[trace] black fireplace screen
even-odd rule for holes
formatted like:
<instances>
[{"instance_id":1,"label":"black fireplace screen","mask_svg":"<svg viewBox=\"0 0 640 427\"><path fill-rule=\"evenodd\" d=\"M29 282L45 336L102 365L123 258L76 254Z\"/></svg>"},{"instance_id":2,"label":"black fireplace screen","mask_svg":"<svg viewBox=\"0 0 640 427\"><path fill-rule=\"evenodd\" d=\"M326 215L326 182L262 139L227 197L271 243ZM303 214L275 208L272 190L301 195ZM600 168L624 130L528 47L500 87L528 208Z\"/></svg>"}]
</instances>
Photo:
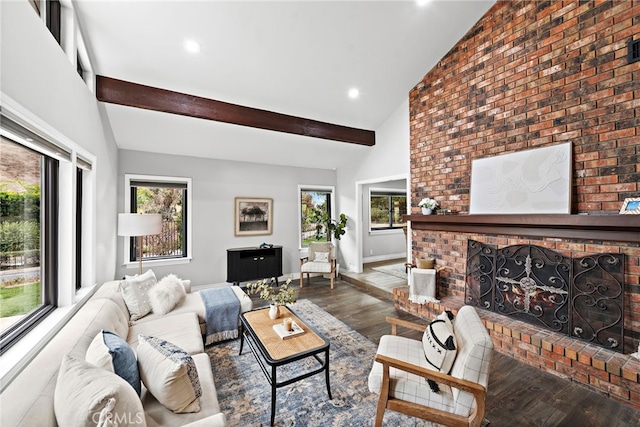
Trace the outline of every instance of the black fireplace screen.
<instances>
[{"instance_id":1,"label":"black fireplace screen","mask_svg":"<svg viewBox=\"0 0 640 427\"><path fill-rule=\"evenodd\" d=\"M550 249L533 245L514 245L501 248L469 239L468 244L466 287L466 303L534 324L623 353L624 283L624 254L596 254L573 259Z\"/></svg>"}]
</instances>

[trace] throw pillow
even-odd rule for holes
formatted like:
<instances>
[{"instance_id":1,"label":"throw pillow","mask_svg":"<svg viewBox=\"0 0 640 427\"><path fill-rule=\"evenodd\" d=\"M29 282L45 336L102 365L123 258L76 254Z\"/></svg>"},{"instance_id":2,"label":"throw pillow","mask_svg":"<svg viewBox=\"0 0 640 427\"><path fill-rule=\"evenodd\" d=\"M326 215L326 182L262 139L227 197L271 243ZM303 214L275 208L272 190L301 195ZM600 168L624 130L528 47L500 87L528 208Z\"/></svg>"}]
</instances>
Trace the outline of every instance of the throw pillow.
<instances>
[{"instance_id":1,"label":"throw pillow","mask_svg":"<svg viewBox=\"0 0 640 427\"><path fill-rule=\"evenodd\" d=\"M171 274L161 279L158 283L149 290L149 299L153 312L163 315L169 312L186 297L186 292L181 280L175 275Z\"/></svg>"},{"instance_id":2,"label":"throw pillow","mask_svg":"<svg viewBox=\"0 0 640 427\"><path fill-rule=\"evenodd\" d=\"M329 260L329 252L315 252L315 257L314 261L319 262L328 262Z\"/></svg>"},{"instance_id":3,"label":"throw pillow","mask_svg":"<svg viewBox=\"0 0 640 427\"><path fill-rule=\"evenodd\" d=\"M132 321L138 320L151 312L151 305L149 299L148 292L156 283L156 277L152 270L148 270L144 274L120 281L119 288L129 312Z\"/></svg>"},{"instance_id":4,"label":"throw pillow","mask_svg":"<svg viewBox=\"0 0 640 427\"><path fill-rule=\"evenodd\" d=\"M88 348L85 357L86 361L101 369L105 369L118 375L130 384L139 396L141 395L141 384L136 356L133 350L126 341L113 332L103 330L96 335Z\"/></svg>"},{"instance_id":5,"label":"throw pillow","mask_svg":"<svg viewBox=\"0 0 640 427\"><path fill-rule=\"evenodd\" d=\"M139 335L139 345L137 349L140 372L142 380L148 390L162 405L176 413L200 412L200 397L202 393L198 375L194 361L188 353L173 344L159 338Z\"/></svg>"},{"instance_id":6,"label":"throw pillow","mask_svg":"<svg viewBox=\"0 0 640 427\"><path fill-rule=\"evenodd\" d=\"M451 321L453 316L450 312L444 312L434 318L431 323L427 326L423 335L423 347L428 364L427 368L443 373L448 374L452 367L457 353L456 342ZM438 385L432 380L428 380L432 390L437 393L439 389Z\"/></svg>"},{"instance_id":7,"label":"throw pillow","mask_svg":"<svg viewBox=\"0 0 640 427\"><path fill-rule=\"evenodd\" d=\"M146 426L146 420L141 401L129 384L121 378L113 373L96 367L84 361L65 355L62 360L57 379L54 394L54 411L58 426L85 426L110 425L109 421L124 425Z\"/></svg>"}]
</instances>

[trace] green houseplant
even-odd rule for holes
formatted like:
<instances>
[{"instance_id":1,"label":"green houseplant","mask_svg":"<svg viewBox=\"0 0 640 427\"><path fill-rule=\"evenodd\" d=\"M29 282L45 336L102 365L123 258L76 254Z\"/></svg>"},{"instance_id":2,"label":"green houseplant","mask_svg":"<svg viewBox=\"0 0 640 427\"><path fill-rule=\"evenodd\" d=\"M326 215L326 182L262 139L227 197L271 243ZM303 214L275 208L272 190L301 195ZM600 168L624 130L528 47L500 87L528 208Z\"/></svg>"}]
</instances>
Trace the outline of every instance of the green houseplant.
<instances>
[{"instance_id":1,"label":"green houseplant","mask_svg":"<svg viewBox=\"0 0 640 427\"><path fill-rule=\"evenodd\" d=\"M340 240L341 238L346 232L347 216L343 213L339 214L339 219L332 219L327 212L325 212L320 209L314 207L311 211L310 217L312 221L316 223L316 239L320 240L326 231L327 239L330 242L332 235L335 240Z\"/></svg>"}]
</instances>

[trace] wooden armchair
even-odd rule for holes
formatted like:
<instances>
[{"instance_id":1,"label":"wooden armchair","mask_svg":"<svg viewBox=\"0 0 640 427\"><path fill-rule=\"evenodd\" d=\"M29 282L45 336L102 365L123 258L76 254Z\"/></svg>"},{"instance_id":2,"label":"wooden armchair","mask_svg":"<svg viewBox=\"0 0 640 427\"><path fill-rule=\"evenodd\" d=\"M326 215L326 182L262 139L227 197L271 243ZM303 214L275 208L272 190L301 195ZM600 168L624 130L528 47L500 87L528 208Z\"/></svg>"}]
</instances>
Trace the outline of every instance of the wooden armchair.
<instances>
[{"instance_id":1,"label":"wooden armchair","mask_svg":"<svg viewBox=\"0 0 640 427\"><path fill-rule=\"evenodd\" d=\"M334 289L334 282L336 267L336 258L335 260L333 245L329 242L310 242L308 256L300 259L300 287L303 287L303 276L306 272L308 282L311 273L317 273L330 274L330 281L331 289Z\"/></svg>"},{"instance_id":2,"label":"wooden armchair","mask_svg":"<svg viewBox=\"0 0 640 427\"><path fill-rule=\"evenodd\" d=\"M381 339L369 379L369 391L379 394L375 425L382 426L385 408L448 426L481 426L485 411L485 400L493 348L493 344L486 328L473 307L464 305L459 311L454 321L454 332L457 344L457 354L449 375L428 369L422 341L397 336L397 325L420 331L425 331L425 325L421 325L399 319L386 318L392 325L392 335L385 335ZM426 380L434 380L439 386L439 391L434 393Z\"/></svg>"}]
</instances>

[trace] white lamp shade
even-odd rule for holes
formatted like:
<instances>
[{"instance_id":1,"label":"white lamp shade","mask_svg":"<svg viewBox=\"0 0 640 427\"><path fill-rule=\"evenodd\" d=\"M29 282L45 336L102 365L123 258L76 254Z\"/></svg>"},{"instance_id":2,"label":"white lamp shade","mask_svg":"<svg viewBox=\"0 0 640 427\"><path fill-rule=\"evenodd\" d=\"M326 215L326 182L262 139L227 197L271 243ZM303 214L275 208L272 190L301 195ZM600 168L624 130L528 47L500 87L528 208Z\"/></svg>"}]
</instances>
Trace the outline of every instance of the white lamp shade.
<instances>
[{"instance_id":1,"label":"white lamp shade","mask_svg":"<svg viewBox=\"0 0 640 427\"><path fill-rule=\"evenodd\" d=\"M147 214L125 213L120 213L118 216L118 235L123 236L143 236L160 234L162 230L162 216L159 214Z\"/></svg>"}]
</instances>

